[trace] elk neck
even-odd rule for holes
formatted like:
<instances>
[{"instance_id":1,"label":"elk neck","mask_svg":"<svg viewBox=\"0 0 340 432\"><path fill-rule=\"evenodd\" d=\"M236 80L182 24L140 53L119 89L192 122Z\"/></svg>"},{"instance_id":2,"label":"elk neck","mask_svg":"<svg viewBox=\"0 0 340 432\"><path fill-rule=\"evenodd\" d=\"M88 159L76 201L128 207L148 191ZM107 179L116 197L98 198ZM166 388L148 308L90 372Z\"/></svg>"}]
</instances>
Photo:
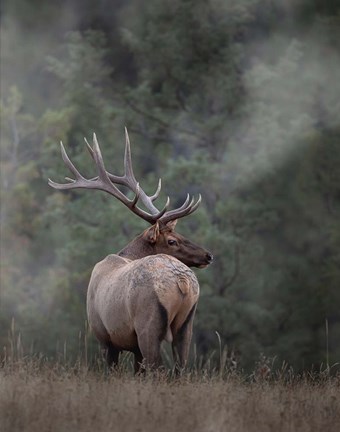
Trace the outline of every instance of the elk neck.
<instances>
[{"instance_id":1,"label":"elk neck","mask_svg":"<svg viewBox=\"0 0 340 432\"><path fill-rule=\"evenodd\" d=\"M143 234L141 234L134 239L124 248L117 254L120 256L132 260L136 260L150 255L154 255L155 251L153 245L144 239Z\"/></svg>"}]
</instances>

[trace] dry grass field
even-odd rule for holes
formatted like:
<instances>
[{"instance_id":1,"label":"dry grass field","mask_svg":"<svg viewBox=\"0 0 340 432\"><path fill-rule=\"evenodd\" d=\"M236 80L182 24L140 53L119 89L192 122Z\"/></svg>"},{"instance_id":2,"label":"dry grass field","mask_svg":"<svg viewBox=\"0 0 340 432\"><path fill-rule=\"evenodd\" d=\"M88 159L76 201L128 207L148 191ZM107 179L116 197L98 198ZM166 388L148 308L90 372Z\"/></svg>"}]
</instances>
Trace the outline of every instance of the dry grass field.
<instances>
[{"instance_id":1,"label":"dry grass field","mask_svg":"<svg viewBox=\"0 0 340 432\"><path fill-rule=\"evenodd\" d=\"M3 364L0 368L0 431L5 432L73 432L105 432L193 431L197 432L240 431L272 432L289 431L331 432L340 431L340 377L319 376L300 378L278 376L247 380L232 372L221 375L204 371L187 373L177 378L172 378L163 373L135 377L128 371L113 372L109 374L104 371L90 371L83 366L65 367L60 364L50 365L28 360Z\"/></svg>"}]
</instances>

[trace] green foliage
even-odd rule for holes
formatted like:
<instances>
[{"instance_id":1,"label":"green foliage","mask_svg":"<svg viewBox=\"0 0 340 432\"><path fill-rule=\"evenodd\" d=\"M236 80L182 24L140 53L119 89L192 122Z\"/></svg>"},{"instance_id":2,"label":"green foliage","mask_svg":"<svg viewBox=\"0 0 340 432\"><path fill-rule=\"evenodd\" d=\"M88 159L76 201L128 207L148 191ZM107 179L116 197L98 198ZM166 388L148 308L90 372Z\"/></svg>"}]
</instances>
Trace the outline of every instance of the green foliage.
<instances>
[{"instance_id":1,"label":"green foliage","mask_svg":"<svg viewBox=\"0 0 340 432\"><path fill-rule=\"evenodd\" d=\"M57 143L62 140L71 158L85 176L96 175L82 138L96 132L109 170L121 175L123 155L123 125L129 126L136 175L150 194L161 176L165 194L171 197L173 207L181 204L187 192L204 197L200 210L178 224L179 231L211 249L216 259L210 269L198 272L202 293L196 321L195 336L198 352L205 355L217 348L216 330L244 367L251 369L261 353L292 363L297 369L339 360L340 304L340 146L340 82L338 78L340 63L338 14L335 1L327 9L320 2L301 2L296 6L281 6L271 0L211 1L115 2L116 9L82 5L75 24L72 19L57 26L55 7L43 7L40 14L36 2L20 0L6 5L7 15L2 33L4 42L4 89L1 101L2 191L1 222L2 272L0 347L7 344L7 333L13 316L28 348L58 356L66 340L69 353L78 353L79 331L84 331L86 287L93 265L109 253L118 251L146 226L106 194L79 191L57 192L47 186L48 177L60 182L66 174ZM9 55L14 41L13 20L21 54L14 59ZM48 38L43 39L46 16L54 24ZM75 0L63 8L61 18L79 3ZM28 25L35 29L26 43L24 35ZM19 12L18 4L33 14L28 17ZM30 71L26 73L27 58L31 58Z\"/></svg>"}]
</instances>

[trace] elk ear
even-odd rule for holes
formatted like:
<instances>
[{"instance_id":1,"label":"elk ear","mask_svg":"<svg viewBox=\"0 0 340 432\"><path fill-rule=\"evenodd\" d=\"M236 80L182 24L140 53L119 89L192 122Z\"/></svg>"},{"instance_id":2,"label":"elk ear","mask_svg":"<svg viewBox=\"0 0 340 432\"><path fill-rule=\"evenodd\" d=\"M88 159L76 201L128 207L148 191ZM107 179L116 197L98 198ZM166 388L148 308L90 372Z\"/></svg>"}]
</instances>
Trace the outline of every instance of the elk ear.
<instances>
[{"instance_id":1,"label":"elk ear","mask_svg":"<svg viewBox=\"0 0 340 432\"><path fill-rule=\"evenodd\" d=\"M169 221L166 225L167 228L171 230L169 231L174 231L175 228L177 223L177 219Z\"/></svg>"},{"instance_id":2,"label":"elk ear","mask_svg":"<svg viewBox=\"0 0 340 432\"><path fill-rule=\"evenodd\" d=\"M157 220L156 224L155 224L147 230L146 231L144 234L144 236L148 242L152 244L156 243L157 240L159 236L160 231L159 228L159 224Z\"/></svg>"}]
</instances>

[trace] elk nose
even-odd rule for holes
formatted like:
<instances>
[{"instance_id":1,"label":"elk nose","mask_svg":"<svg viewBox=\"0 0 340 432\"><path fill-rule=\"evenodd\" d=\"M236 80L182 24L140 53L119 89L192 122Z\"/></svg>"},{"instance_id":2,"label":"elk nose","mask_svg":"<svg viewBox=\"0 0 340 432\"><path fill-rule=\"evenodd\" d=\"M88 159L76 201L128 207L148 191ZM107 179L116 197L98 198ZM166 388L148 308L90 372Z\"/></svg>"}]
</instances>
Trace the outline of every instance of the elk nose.
<instances>
[{"instance_id":1,"label":"elk nose","mask_svg":"<svg viewBox=\"0 0 340 432\"><path fill-rule=\"evenodd\" d=\"M211 263L213 260L213 256L209 251L206 255L206 258L209 263Z\"/></svg>"}]
</instances>

